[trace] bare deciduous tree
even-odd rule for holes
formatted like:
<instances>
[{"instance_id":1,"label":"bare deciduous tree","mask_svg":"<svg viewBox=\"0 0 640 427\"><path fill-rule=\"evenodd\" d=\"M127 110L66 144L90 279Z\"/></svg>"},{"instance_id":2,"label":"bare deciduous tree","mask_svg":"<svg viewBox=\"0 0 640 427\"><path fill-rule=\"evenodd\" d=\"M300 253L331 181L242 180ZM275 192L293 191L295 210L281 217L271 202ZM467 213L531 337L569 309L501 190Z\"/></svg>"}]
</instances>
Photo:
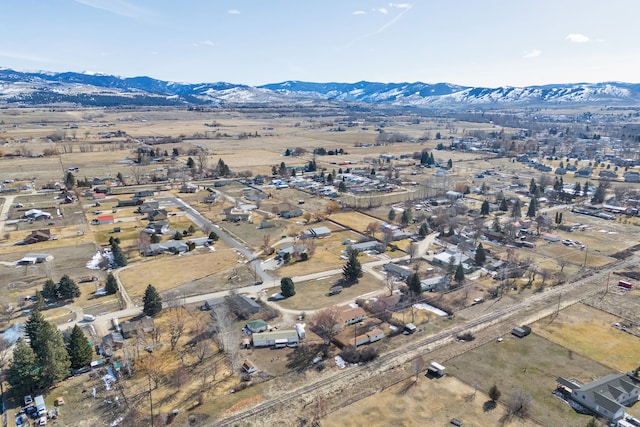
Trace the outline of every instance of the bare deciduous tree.
<instances>
[{"instance_id":1,"label":"bare deciduous tree","mask_svg":"<svg viewBox=\"0 0 640 427\"><path fill-rule=\"evenodd\" d=\"M325 340L325 343L329 344L335 336L339 334L342 329L342 323L340 317L340 312L337 306L332 306L316 312L311 320L311 324L316 333Z\"/></svg>"},{"instance_id":2,"label":"bare deciduous tree","mask_svg":"<svg viewBox=\"0 0 640 427\"><path fill-rule=\"evenodd\" d=\"M509 396L506 402L506 406L508 414L517 416L523 418L528 416L531 410L533 401L531 395L523 390L514 390Z\"/></svg>"},{"instance_id":3,"label":"bare deciduous tree","mask_svg":"<svg viewBox=\"0 0 640 427\"><path fill-rule=\"evenodd\" d=\"M176 347L178 342L182 336L184 332L187 318L186 313L181 307L177 307L169 312L169 320L168 324L170 343L170 347L171 351L174 351Z\"/></svg>"},{"instance_id":4,"label":"bare deciduous tree","mask_svg":"<svg viewBox=\"0 0 640 427\"><path fill-rule=\"evenodd\" d=\"M229 364L235 373L239 368L241 363L238 356L240 349L240 339L238 333L235 329L233 323L233 318L228 299L223 303L216 307L216 310L212 310L211 323L211 327L214 334L214 340L220 349L225 355Z\"/></svg>"},{"instance_id":5,"label":"bare deciduous tree","mask_svg":"<svg viewBox=\"0 0 640 427\"><path fill-rule=\"evenodd\" d=\"M136 185L140 185L142 181L143 172L142 168L138 165L133 165L131 168L131 174L135 181Z\"/></svg>"}]
</instances>

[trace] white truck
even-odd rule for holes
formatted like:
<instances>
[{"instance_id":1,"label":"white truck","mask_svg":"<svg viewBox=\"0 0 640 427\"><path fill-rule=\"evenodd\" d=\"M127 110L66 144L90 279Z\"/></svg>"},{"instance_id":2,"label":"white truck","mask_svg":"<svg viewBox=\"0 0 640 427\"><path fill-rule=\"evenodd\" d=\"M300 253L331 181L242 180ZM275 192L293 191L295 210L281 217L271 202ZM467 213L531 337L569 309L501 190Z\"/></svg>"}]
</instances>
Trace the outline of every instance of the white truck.
<instances>
[{"instance_id":1,"label":"white truck","mask_svg":"<svg viewBox=\"0 0 640 427\"><path fill-rule=\"evenodd\" d=\"M34 398L34 402L36 407L37 413L39 417L47 415L47 411L43 396L39 395Z\"/></svg>"}]
</instances>

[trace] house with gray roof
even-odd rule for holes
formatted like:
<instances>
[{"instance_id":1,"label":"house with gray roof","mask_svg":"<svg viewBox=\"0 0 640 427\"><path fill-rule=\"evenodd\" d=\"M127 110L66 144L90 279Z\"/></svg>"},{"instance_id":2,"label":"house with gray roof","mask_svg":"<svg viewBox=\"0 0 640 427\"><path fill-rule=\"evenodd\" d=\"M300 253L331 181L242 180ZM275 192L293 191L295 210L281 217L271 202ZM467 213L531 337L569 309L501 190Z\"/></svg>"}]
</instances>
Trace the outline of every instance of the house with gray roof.
<instances>
[{"instance_id":1,"label":"house with gray roof","mask_svg":"<svg viewBox=\"0 0 640 427\"><path fill-rule=\"evenodd\" d=\"M611 374L602 378L583 385L578 388L571 388L571 399L583 406L584 406L610 421L614 422L620 419L624 416L626 405L630 405L638 400L640 390L630 378L625 374Z\"/></svg>"},{"instance_id":2,"label":"house with gray roof","mask_svg":"<svg viewBox=\"0 0 640 427\"><path fill-rule=\"evenodd\" d=\"M420 281L421 289L423 292L428 291L433 291L440 287L446 288L449 284L449 279L445 276L438 276L424 279Z\"/></svg>"},{"instance_id":3,"label":"house with gray roof","mask_svg":"<svg viewBox=\"0 0 640 427\"><path fill-rule=\"evenodd\" d=\"M383 266L384 271L391 275L396 276L402 279L406 279L415 272L409 268L401 266L395 263L389 262Z\"/></svg>"},{"instance_id":4,"label":"house with gray roof","mask_svg":"<svg viewBox=\"0 0 640 427\"><path fill-rule=\"evenodd\" d=\"M305 237L314 238L318 238L327 237L331 235L331 231L328 227L324 226L320 226L322 227L317 227L305 230L302 231L302 236Z\"/></svg>"},{"instance_id":5,"label":"house with gray roof","mask_svg":"<svg viewBox=\"0 0 640 427\"><path fill-rule=\"evenodd\" d=\"M145 248L141 251L144 256L154 256L160 254L174 254L185 253L189 251L188 245L185 241L179 240L169 240L169 241L152 244Z\"/></svg>"},{"instance_id":6,"label":"house with gray roof","mask_svg":"<svg viewBox=\"0 0 640 427\"><path fill-rule=\"evenodd\" d=\"M349 251L361 252L370 251L384 252L384 246L381 242L375 241L370 241L352 244L348 248Z\"/></svg>"}]
</instances>

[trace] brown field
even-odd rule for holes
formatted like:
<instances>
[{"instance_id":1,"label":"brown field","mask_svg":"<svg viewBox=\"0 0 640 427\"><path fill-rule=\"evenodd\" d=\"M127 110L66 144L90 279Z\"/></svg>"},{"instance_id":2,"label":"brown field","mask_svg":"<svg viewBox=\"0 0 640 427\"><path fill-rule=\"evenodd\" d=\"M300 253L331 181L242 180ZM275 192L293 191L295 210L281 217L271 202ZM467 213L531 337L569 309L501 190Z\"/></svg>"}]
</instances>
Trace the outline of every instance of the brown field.
<instances>
[{"instance_id":1,"label":"brown field","mask_svg":"<svg viewBox=\"0 0 640 427\"><path fill-rule=\"evenodd\" d=\"M349 287L345 287L340 294L329 297L325 295L336 281L342 278L341 274L295 284L296 295L290 298L276 302L276 303L286 309L298 310L302 311L307 310L315 310L330 305L347 303L363 296L376 292L381 291L383 286L380 281L370 275L365 273L358 283ZM273 293L280 292L280 287L267 290L267 296Z\"/></svg>"},{"instance_id":2,"label":"brown field","mask_svg":"<svg viewBox=\"0 0 640 427\"><path fill-rule=\"evenodd\" d=\"M291 277L316 273L324 271L342 268L346 261L340 257L345 256L343 252L348 246L343 244L343 239L359 240L359 235L348 230L340 230L332 232L331 236L319 239L314 239L313 243L316 247L314 254L309 257L308 261L300 262L302 261L295 262L291 261L274 272L279 277ZM361 253L358 258L361 264L376 260L377 259L365 253Z\"/></svg>"},{"instance_id":3,"label":"brown field","mask_svg":"<svg viewBox=\"0 0 640 427\"><path fill-rule=\"evenodd\" d=\"M562 311L556 316L551 319L543 319L531 326L539 335L570 350L611 368L616 372L625 372L635 369L640 362L637 356L640 352L640 338L624 332L617 328L613 327L614 323L623 321L623 319L582 304L576 304Z\"/></svg>"},{"instance_id":4,"label":"brown field","mask_svg":"<svg viewBox=\"0 0 640 427\"><path fill-rule=\"evenodd\" d=\"M220 241L215 245L216 251L212 252L206 249L199 249L196 253L192 252L182 256L162 255L141 263L133 264L120 272L120 277L130 296L135 299L142 297L148 284L152 284L159 292L163 292L174 289L193 281L209 282L203 290L210 292L229 288L228 280L220 281L219 275L224 274L228 275L230 270L238 265L238 257L237 253L227 248Z\"/></svg>"},{"instance_id":5,"label":"brown field","mask_svg":"<svg viewBox=\"0 0 640 427\"><path fill-rule=\"evenodd\" d=\"M321 425L327 427L386 426L448 426L452 417L462 421L464 426L518 426L527 427L540 425L530 420L516 419L501 424L500 419L505 411L502 405L490 411L483 410L483 404L490 399L481 391L474 394L474 388L450 376L431 380L421 375L416 383L413 378L407 379L376 394L332 413L322 420Z\"/></svg>"},{"instance_id":6,"label":"brown field","mask_svg":"<svg viewBox=\"0 0 640 427\"><path fill-rule=\"evenodd\" d=\"M547 340L534 333L523 339L518 339L511 335L505 337L502 343L491 341L477 348L460 355L444 363L451 374L468 384L479 383L479 389L485 392L495 383L502 392L502 400L508 398L510 390L523 390L531 395L533 400L532 417L540 424L545 426L560 425L571 427L582 427L589 421L589 417L577 413L567 404L551 393L556 387L555 379L559 376L574 378L585 383L611 373L612 369L576 352Z\"/></svg>"},{"instance_id":7,"label":"brown field","mask_svg":"<svg viewBox=\"0 0 640 427\"><path fill-rule=\"evenodd\" d=\"M370 223L376 222L377 223L382 224L382 222L370 217L357 212L341 212L332 214L330 218L341 224L351 228L359 232L364 233ZM377 237L381 237L381 232L377 232Z\"/></svg>"}]
</instances>

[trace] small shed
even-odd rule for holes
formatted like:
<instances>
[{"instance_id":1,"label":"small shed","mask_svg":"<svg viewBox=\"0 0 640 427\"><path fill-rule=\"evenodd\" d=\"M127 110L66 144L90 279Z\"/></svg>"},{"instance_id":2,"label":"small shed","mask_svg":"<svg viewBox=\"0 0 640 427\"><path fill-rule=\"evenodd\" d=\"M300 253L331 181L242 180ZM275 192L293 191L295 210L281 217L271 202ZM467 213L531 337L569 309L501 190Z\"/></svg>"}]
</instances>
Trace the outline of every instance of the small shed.
<instances>
[{"instance_id":1,"label":"small shed","mask_svg":"<svg viewBox=\"0 0 640 427\"><path fill-rule=\"evenodd\" d=\"M531 333L531 328L526 325L523 325L519 327L518 326L513 328L512 330L512 334L520 338L524 338L525 337Z\"/></svg>"},{"instance_id":2,"label":"small shed","mask_svg":"<svg viewBox=\"0 0 640 427\"><path fill-rule=\"evenodd\" d=\"M407 323L404 327L404 331L408 333L408 334L412 334L416 332L417 331L417 327L412 323Z\"/></svg>"},{"instance_id":3,"label":"small shed","mask_svg":"<svg viewBox=\"0 0 640 427\"><path fill-rule=\"evenodd\" d=\"M268 329L268 325L264 320L260 319L256 319L247 323L245 326L246 328L247 329L253 333L257 333L265 331Z\"/></svg>"},{"instance_id":4,"label":"small shed","mask_svg":"<svg viewBox=\"0 0 640 427\"><path fill-rule=\"evenodd\" d=\"M246 372L250 374L256 372L257 370L256 366L250 360L246 359L243 363L242 367Z\"/></svg>"}]
</instances>

